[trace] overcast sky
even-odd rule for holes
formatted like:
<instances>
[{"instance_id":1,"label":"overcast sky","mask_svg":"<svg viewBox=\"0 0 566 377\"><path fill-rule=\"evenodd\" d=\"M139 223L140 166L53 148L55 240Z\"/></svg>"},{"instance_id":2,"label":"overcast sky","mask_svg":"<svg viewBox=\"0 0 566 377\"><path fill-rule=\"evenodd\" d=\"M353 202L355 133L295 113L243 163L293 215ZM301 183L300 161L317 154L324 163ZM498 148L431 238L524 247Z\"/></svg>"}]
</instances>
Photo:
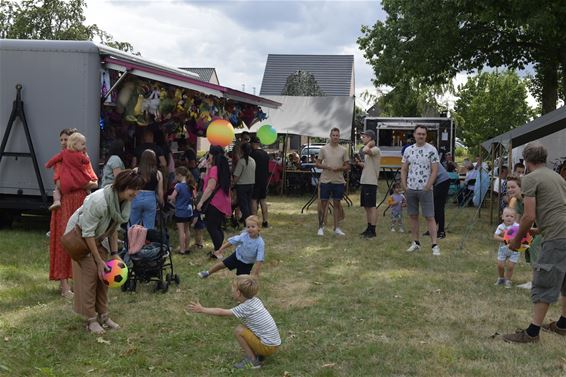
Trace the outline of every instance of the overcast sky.
<instances>
[{"instance_id":1,"label":"overcast sky","mask_svg":"<svg viewBox=\"0 0 566 377\"><path fill-rule=\"evenodd\" d=\"M355 79L357 97L364 90L373 88L371 68L365 61L356 43L362 25L373 25L377 20L386 18L379 1L236 1L108 0L87 0L87 23L94 23L114 36L116 40L131 42L143 57L176 66L215 67L221 84L240 90L245 85L244 91L259 94L266 61L268 54L346 54L355 56Z\"/></svg>"}]
</instances>

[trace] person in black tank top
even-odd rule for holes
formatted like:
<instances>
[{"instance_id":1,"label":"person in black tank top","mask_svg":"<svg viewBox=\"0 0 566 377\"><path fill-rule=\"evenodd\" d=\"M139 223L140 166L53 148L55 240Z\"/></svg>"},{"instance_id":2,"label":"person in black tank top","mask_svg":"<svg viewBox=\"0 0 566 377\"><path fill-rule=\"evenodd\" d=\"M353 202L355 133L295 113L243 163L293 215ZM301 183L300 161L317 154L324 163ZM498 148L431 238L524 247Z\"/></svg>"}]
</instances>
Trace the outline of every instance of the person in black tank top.
<instances>
[{"instance_id":1,"label":"person in black tank top","mask_svg":"<svg viewBox=\"0 0 566 377\"><path fill-rule=\"evenodd\" d=\"M157 201L162 207L163 203L163 191L162 176L161 172L157 170L157 160L155 152L147 148L141 155L139 167L137 168L147 182L146 184L133 200L130 221L131 225L140 224L149 229L154 229L157 209Z\"/></svg>"}]
</instances>

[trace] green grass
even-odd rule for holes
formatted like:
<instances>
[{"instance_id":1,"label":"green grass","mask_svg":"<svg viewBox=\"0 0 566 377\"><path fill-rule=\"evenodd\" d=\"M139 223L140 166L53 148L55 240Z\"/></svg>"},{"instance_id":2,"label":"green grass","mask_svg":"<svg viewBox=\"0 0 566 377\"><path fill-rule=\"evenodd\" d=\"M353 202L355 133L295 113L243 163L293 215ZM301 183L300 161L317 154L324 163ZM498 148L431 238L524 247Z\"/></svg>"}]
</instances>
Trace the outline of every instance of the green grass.
<instances>
[{"instance_id":1,"label":"green grass","mask_svg":"<svg viewBox=\"0 0 566 377\"><path fill-rule=\"evenodd\" d=\"M442 376L556 376L565 374L564 339L544 332L538 345L510 345L489 336L496 332L503 333L529 323L531 308L528 290L495 288L496 273L495 264L497 245L491 238L496 225L488 225L487 209L466 237L462 251L460 244L475 213L474 209L457 210L448 205L448 239L441 241L442 257L431 257L429 239L423 239L423 251L412 256L404 252L410 242L407 234L389 233L388 218L378 220L378 238L370 241L360 239L357 234L365 228L365 217L360 207L347 208L343 229L348 235L342 239L328 233L322 238L316 236L316 212L299 213L305 198L272 197L269 201L272 228L262 232L267 246L267 260L262 271L260 296L278 323L284 344L261 370L238 372L230 368L242 356L232 334L237 320L187 313L186 304L197 297L204 306L233 307L229 286L234 274L222 272L206 280L199 280L195 273L210 263L203 252L187 256L174 255L175 268L181 277L181 285L165 294L153 293L152 286L141 286L136 293L123 293L119 290L110 290L110 307L113 319L122 325L121 331L105 334L100 341L84 330L84 322L72 312L70 303L59 296L56 282L48 282L48 222L30 220L0 232L0 375L15 376ZM529 267L523 263L517 266L514 281L520 283L529 280ZM558 308L551 308L550 317L557 317Z\"/></svg>"}]
</instances>

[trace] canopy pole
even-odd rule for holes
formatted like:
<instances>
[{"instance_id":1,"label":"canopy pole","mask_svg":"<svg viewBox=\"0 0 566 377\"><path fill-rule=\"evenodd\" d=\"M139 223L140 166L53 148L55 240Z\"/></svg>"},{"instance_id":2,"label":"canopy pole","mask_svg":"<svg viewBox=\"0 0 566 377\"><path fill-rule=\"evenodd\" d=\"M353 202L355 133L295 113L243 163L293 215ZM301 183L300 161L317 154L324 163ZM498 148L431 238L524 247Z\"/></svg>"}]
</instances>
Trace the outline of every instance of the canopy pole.
<instances>
[{"instance_id":1,"label":"canopy pole","mask_svg":"<svg viewBox=\"0 0 566 377\"><path fill-rule=\"evenodd\" d=\"M493 212L495 195L494 191L494 187L490 187L490 225L494 224L493 223ZM491 156L492 166L495 167L495 158L496 152L494 148L492 148L491 152ZM494 167L491 171L491 180L493 183L495 176L495 169ZM500 171L499 169L499 173L500 175Z\"/></svg>"},{"instance_id":2,"label":"canopy pole","mask_svg":"<svg viewBox=\"0 0 566 377\"><path fill-rule=\"evenodd\" d=\"M281 196L283 196L286 192L286 173L287 159L287 155L286 151L287 143L288 133L286 133L283 142L283 146L282 167L282 181Z\"/></svg>"},{"instance_id":3,"label":"canopy pole","mask_svg":"<svg viewBox=\"0 0 566 377\"><path fill-rule=\"evenodd\" d=\"M511 170L513 166L512 151L513 145L512 140L510 140L508 146L508 165Z\"/></svg>"}]
</instances>

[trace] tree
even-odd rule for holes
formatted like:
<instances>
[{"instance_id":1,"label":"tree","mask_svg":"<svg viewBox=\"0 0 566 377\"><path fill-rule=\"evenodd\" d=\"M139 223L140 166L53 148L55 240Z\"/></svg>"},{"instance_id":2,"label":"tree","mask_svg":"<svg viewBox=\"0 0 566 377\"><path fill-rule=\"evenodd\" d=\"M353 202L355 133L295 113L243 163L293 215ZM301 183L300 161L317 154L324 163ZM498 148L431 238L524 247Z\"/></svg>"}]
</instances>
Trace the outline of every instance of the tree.
<instances>
[{"instance_id":1,"label":"tree","mask_svg":"<svg viewBox=\"0 0 566 377\"><path fill-rule=\"evenodd\" d=\"M562 85L566 86L566 8L562 0L542 0L536 3L518 0L419 0L383 0L382 5L388 16L384 22L379 21L372 27L362 26L363 36L358 39L358 44L373 67L376 75L375 84L393 86L408 79L415 79L426 84L445 84L460 71L472 72L487 67L507 66L511 69L522 69L529 64L533 64L541 84L541 100L544 114L556 108L560 71L562 75Z\"/></svg>"},{"instance_id":2,"label":"tree","mask_svg":"<svg viewBox=\"0 0 566 377\"><path fill-rule=\"evenodd\" d=\"M298 70L294 73L288 76L286 83L283 90L281 94L287 96L323 96L325 95L321 89L313 74L310 72Z\"/></svg>"},{"instance_id":3,"label":"tree","mask_svg":"<svg viewBox=\"0 0 566 377\"><path fill-rule=\"evenodd\" d=\"M468 79L466 83L458 87L459 98L455 105L455 118L457 125L457 133L467 146L477 153L480 144L484 141L522 125L528 121L533 114L527 103L527 89L525 84L514 71L508 71L501 73L481 73Z\"/></svg>"},{"instance_id":4,"label":"tree","mask_svg":"<svg viewBox=\"0 0 566 377\"><path fill-rule=\"evenodd\" d=\"M0 38L54 40L97 40L101 43L128 52L133 52L133 47L130 43L115 41L113 37L95 24L89 25L84 24L85 20L84 11L86 4L85 0L44 0L40 1L34 0L13 1L5 0L0 0Z\"/></svg>"}]
</instances>

